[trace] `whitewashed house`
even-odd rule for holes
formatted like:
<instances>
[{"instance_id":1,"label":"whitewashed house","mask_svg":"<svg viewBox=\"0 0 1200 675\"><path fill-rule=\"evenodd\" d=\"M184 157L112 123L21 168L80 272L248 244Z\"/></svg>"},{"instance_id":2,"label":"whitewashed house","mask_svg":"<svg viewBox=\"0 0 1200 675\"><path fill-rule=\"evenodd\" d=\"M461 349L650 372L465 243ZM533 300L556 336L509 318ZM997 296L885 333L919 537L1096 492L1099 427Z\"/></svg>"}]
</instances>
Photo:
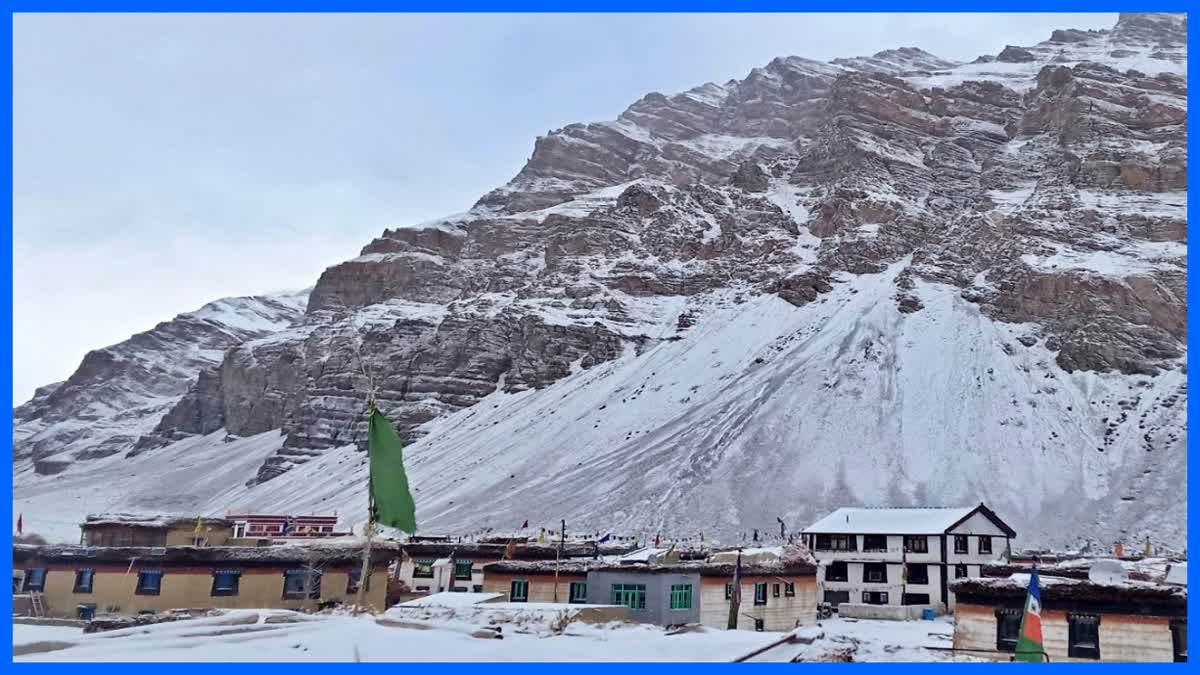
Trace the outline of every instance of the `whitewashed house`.
<instances>
[{"instance_id":1,"label":"whitewashed house","mask_svg":"<svg viewBox=\"0 0 1200 675\"><path fill-rule=\"evenodd\" d=\"M932 607L940 613L954 606L947 582L957 578L981 576L981 566L1003 558L1015 532L984 504L972 507L944 508L841 508L820 519L804 530L805 541L817 562L818 601L828 603L836 609L840 604Z\"/></svg>"}]
</instances>

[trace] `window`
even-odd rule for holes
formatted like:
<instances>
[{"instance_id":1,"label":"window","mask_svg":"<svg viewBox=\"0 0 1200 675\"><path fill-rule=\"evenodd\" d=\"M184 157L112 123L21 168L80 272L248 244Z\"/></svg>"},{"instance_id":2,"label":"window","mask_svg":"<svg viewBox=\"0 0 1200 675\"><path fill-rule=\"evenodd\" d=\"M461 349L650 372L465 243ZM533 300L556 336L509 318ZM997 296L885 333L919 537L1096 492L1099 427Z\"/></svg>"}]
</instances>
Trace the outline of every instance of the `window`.
<instances>
[{"instance_id":1,"label":"window","mask_svg":"<svg viewBox=\"0 0 1200 675\"><path fill-rule=\"evenodd\" d=\"M472 588L472 592L479 593L483 592L483 585L479 584L480 585L473 585Z\"/></svg>"},{"instance_id":2,"label":"window","mask_svg":"<svg viewBox=\"0 0 1200 675\"><path fill-rule=\"evenodd\" d=\"M512 580L510 587L510 601L515 602L528 602L528 580Z\"/></svg>"},{"instance_id":3,"label":"window","mask_svg":"<svg viewBox=\"0 0 1200 675\"><path fill-rule=\"evenodd\" d=\"M863 563L863 582L868 583L887 583L887 565L884 563Z\"/></svg>"},{"instance_id":4,"label":"window","mask_svg":"<svg viewBox=\"0 0 1200 675\"><path fill-rule=\"evenodd\" d=\"M96 603L82 603L78 605L76 610L78 619L85 621L90 621L94 619L97 606Z\"/></svg>"},{"instance_id":5,"label":"window","mask_svg":"<svg viewBox=\"0 0 1200 675\"><path fill-rule=\"evenodd\" d=\"M414 563L413 578L433 578L433 560L415 560Z\"/></svg>"},{"instance_id":6,"label":"window","mask_svg":"<svg viewBox=\"0 0 1200 675\"><path fill-rule=\"evenodd\" d=\"M780 597L781 593L781 584L776 583L772 585L772 597Z\"/></svg>"},{"instance_id":7,"label":"window","mask_svg":"<svg viewBox=\"0 0 1200 675\"><path fill-rule=\"evenodd\" d=\"M611 588L611 604L623 606L633 609L645 609L645 584L613 584Z\"/></svg>"},{"instance_id":8,"label":"window","mask_svg":"<svg viewBox=\"0 0 1200 675\"><path fill-rule=\"evenodd\" d=\"M670 609L675 610L684 610L691 609L692 605L692 586L689 584L672 585L670 597Z\"/></svg>"},{"instance_id":9,"label":"window","mask_svg":"<svg viewBox=\"0 0 1200 675\"><path fill-rule=\"evenodd\" d=\"M831 563L826 568L825 581L848 581L848 567L846 561L836 561Z\"/></svg>"},{"instance_id":10,"label":"window","mask_svg":"<svg viewBox=\"0 0 1200 675\"><path fill-rule=\"evenodd\" d=\"M856 551L856 537L852 535L816 535L816 549L824 551Z\"/></svg>"},{"instance_id":11,"label":"window","mask_svg":"<svg viewBox=\"0 0 1200 675\"><path fill-rule=\"evenodd\" d=\"M1011 608L997 608L995 612L997 626L996 649L1003 652L1014 652L1018 641L1023 610Z\"/></svg>"},{"instance_id":12,"label":"window","mask_svg":"<svg viewBox=\"0 0 1200 675\"><path fill-rule=\"evenodd\" d=\"M40 592L44 590L45 579L46 575L46 568L31 568L26 570L22 590L25 592Z\"/></svg>"},{"instance_id":13,"label":"window","mask_svg":"<svg viewBox=\"0 0 1200 675\"><path fill-rule=\"evenodd\" d=\"M906 581L908 584L921 585L929 583L928 570L928 565L922 564L907 564L907 577Z\"/></svg>"},{"instance_id":14,"label":"window","mask_svg":"<svg viewBox=\"0 0 1200 675\"><path fill-rule=\"evenodd\" d=\"M849 591L834 591L826 590L824 593L824 602L831 604L835 609L841 603L849 603L850 599Z\"/></svg>"},{"instance_id":15,"label":"window","mask_svg":"<svg viewBox=\"0 0 1200 675\"><path fill-rule=\"evenodd\" d=\"M906 552L915 553L928 553L928 538L925 536L904 536L904 548Z\"/></svg>"},{"instance_id":16,"label":"window","mask_svg":"<svg viewBox=\"0 0 1200 675\"><path fill-rule=\"evenodd\" d=\"M286 571L283 596L285 599L292 598L303 598L307 589L309 598L320 598L321 573L314 570L296 569Z\"/></svg>"},{"instance_id":17,"label":"window","mask_svg":"<svg viewBox=\"0 0 1200 675\"><path fill-rule=\"evenodd\" d=\"M456 579L470 580L472 576L472 561L463 561L461 562L456 562L454 575Z\"/></svg>"},{"instance_id":18,"label":"window","mask_svg":"<svg viewBox=\"0 0 1200 675\"><path fill-rule=\"evenodd\" d=\"M88 568L82 568L76 571L73 593L92 593L94 574L94 569Z\"/></svg>"},{"instance_id":19,"label":"window","mask_svg":"<svg viewBox=\"0 0 1200 675\"><path fill-rule=\"evenodd\" d=\"M754 585L754 605L767 605L767 584L764 582L756 582Z\"/></svg>"},{"instance_id":20,"label":"window","mask_svg":"<svg viewBox=\"0 0 1200 675\"><path fill-rule=\"evenodd\" d=\"M361 578L362 571L361 566L356 566L347 573L347 587L346 592L349 594L356 594L359 589L359 582ZM370 587L370 575L368 575L365 590L369 591Z\"/></svg>"},{"instance_id":21,"label":"window","mask_svg":"<svg viewBox=\"0 0 1200 675\"><path fill-rule=\"evenodd\" d=\"M159 595L161 588L161 579L163 574L161 570L141 570L138 574L136 590L136 594L143 595Z\"/></svg>"},{"instance_id":22,"label":"window","mask_svg":"<svg viewBox=\"0 0 1200 675\"><path fill-rule=\"evenodd\" d=\"M427 592L431 589L430 588L428 585L418 586L415 587L415 591L420 592Z\"/></svg>"},{"instance_id":23,"label":"window","mask_svg":"<svg viewBox=\"0 0 1200 675\"><path fill-rule=\"evenodd\" d=\"M983 554L992 554L992 538L989 536L982 536L979 538L978 549L978 553Z\"/></svg>"},{"instance_id":24,"label":"window","mask_svg":"<svg viewBox=\"0 0 1200 675\"><path fill-rule=\"evenodd\" d=\"M765 620L762 618L754 618L755 632L763 632L765 629Z\"/></svg>"},{"instance_id":25,"label":"window","mask_svg":"<svg viewBox=\"0 0 1200 675\"><path fill-rule=\"evenodd\" d=\"M888 592L863 591L862 596L862 601L864 604L883 605L888 604Z\"/></svg>"},{"instance_id":26,"label":"window","mask_svg":"<svg viewBox=\"0 0 1200 675\"><path fill-rule=\"evenodd\" d=\"M964 578L968 576L968 571L967 566L962 564L955 565L955 578Z\"/></svg>"},{"instance_id":27,"label":"window","mask_svg":"<svg viewBox=\"0 0 1200 675\"><path fill-rule=\"evenodd\" d=\"M969 552L968 543L968 537L964 535L954 535L954 553L959 554L966 554Z\"/></svg>"},{"instance_id":28,"label":"window","mask_svg":"<svg viewBox=\"0 0 1200 675\"><path fill-rule=\"evenodd\" d=\"M725 599L729 601L732 597L734 585L733 583L725 583Z\"/></svg>"},{"instance_id":29,"label":"window","mask_svg":"<svg viewBox=\"0 0 1200 675\"><path fill-rule=\"evenodd\" d=\"M232 538L241 538L245 537L246 531L246 523L240 521L234 523L232 530Z\"/></svg>"},{"instance_id":30,"label":"window","mask_svg":"<svg viewBox=\"0 0 1200 675\"><path fill-rule=\"evenodd\" d=\"M921 593L904 593L902 596L902 605L930 605L930 595Z\"/></svg>"},{"instance_id":31,"label":"window","mask_svg":"<svg viewBox=\"0 0 1200 675\"><path fill-rule=\"evenodd\" d=\"M887 537L884 535L864 535L863 546L863 551L868 552L879 552L887 550Z\"/></svg>"},{"instance_id":32,"label":"window","mask_svg":"<svg viewBox=\"0 0 1200 675\"><path fill-rule=\"evenodd\" d=\"M587 586L586 582L575 581L577 582L571 582L570 586L569 603L582 604L587 603Z\"/></svg>"},{"instance_id":33,"label":"window","mask_svg":"<svg viewBox=\"0 0 1200 675\"><path fill-rule=\"evenodd\" d=\"M1100 659L1099 633L1098 629L1100 620L1099 615L1080 614L1067 614L1069 632L1068 657L1077 658Z\"/></svg>"},{"instance_id":34,"label":"window","mask_svg":"<svg viewBox=\"0 0 1200 675\"><path fill-rule=\"evenodd\" d=\"M238 596L240 576L241 572L237 570L215 570L213 573L213 579L210 596Z\"/></svg>"},{"instance_id":35,"label":"window","mask_svg":"<svg viewBox=\"0 0 1200 675\"><path fill-rule=\"evenodd\" d=\"M795 587L794 583L789 582L784 584L784 593L786 597L795 597Z\"/></svg>"}]
</instances>

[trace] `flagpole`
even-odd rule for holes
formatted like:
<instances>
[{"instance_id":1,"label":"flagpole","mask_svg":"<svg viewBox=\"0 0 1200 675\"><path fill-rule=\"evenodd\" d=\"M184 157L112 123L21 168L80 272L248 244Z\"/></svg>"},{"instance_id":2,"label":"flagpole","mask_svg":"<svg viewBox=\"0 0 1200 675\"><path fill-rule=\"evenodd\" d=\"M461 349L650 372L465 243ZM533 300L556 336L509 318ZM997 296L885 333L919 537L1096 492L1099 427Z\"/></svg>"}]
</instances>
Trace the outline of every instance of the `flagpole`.
<instances>
[{"instance_id":1,"label":"flagpole","mask_svg":"<svg viewBox=\"0 0 1200 675\"><path fill-rule=\"evenodd\" d=\"M371 479L370 459L368 456L368 503L367 520L364 528L365 542L358 586L356 604L360 611L364 606L364 592L369 579L370 569L370 556L372 545L372 539L374 535L374 512L373 493ZM375 410L375 399L373 387L369 391L368 401L369 419Z\"/></svg>"},{"instance_id":2,"label":"flagpole","mask_svg":"<svg viewBox=\"0 0 1200 675\"><path fill-rule=\"evenodd\" d=\"M561 520L560 541L560 545L556 554L555 576L554 587L554 602L558 603L559 570L559 565L565 543L565 519Z\"/></svg>"}]
</instances>

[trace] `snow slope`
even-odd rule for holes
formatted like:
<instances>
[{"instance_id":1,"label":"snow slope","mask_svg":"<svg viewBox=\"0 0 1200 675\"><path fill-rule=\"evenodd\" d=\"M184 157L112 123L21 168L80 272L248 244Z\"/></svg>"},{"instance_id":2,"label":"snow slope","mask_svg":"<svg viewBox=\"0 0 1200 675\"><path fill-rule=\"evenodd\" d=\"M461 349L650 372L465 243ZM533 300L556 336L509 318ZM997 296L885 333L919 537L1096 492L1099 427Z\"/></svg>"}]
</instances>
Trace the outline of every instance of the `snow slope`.
<instances>
[{"instance_id":1,"label":"snow slope","mask_svg":"<svg viewBox=\"0 0 1200 675\"><path fill-rule=\"evenodd\" d=\"M692 536L703 527L710 537L729 541L751 528L774 532L778 515L796 532L838 505L971 504L983 499L1018 530L1018 542L1073 544L1084 531L1099 537L1182 541L1186 530L1185 501L1163 509L1142 498L1186 488L1186 425L1161 402L1182 387L1186 377L1177 371L1150 378L1063 372L1042 345L1021 346L1022 326L992 322L948 287L921 283L917 292L926 309L913 315L899 312L890 296L904 261L879 274L848 278L819 302L797 308L773 296L742 296L734 288L690 300L710 306L684 340L668 341L568 377L544 389L510 394L498 391L471 408L427 423L426 436L405 450L423 532L511 526L528 517L534 526L566 518L571 528ZM15 491L15 511L53 512L65 525L89 511L155 505L208 514L240 510L342 513L345 525L361 521L364 455L350 446L332 451L253 488L233 478L282 441L271 433L222 445L213 442L218 434L165 449L170 455L139 457L49 478L74 495L67 505L37 482L22 482ZM1092 406L1137 400L1113 434L1092 416ZM1138 424L1180 437L1178 449L1146 452ZM1012 462L1013 446L1037 449L1038 464ZM175 475L204 476L191 490L179 495ZM1122 533L1109 522L1145 521L1145 531ZM748 480L757 488L749 493L733 488ZM1064 518L1088 527L1063 529Z\"/></svg>"}]
</instances>

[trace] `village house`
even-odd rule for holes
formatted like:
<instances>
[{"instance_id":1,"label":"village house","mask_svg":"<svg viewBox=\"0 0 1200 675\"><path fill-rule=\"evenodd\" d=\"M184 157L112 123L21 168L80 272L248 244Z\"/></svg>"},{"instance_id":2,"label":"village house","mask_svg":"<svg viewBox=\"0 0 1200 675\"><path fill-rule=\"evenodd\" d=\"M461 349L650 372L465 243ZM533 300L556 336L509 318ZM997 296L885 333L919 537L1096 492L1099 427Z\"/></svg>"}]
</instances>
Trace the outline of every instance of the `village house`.
<instances>
[{"instance_id":1,"label":"village house","mask_svg":"<svg viewBox=\"0 0 1200 675\"><path fill-rule=\"evenodd\" d=\"M316 608L321 605L356 601L363 553L362 546L300 545L254 547L234 546L101 547L66 545L15 545L13 554L14 593L29 596L21 604L40 608L39 615L88 619L99 613L134 614L179 609L229 608ZM370 574L363 602L383 610L389 565L397 556L396 546L381 542L372 549Z\"/></svg>"},{"instance_id":2,"label":"village house","mask_svg":"<svg viewBox=\"0 0 1200 675\"><path fill-rule=\"evenodd\" d=\"M223 546L233 537L232 521L216 518L165 516L147 516L127 514L87 515L81 526L81 545L91 546L152 547L187 545L200 545Z\"/></svg>"},{"instance_id":3,"label":"village house","mask_svg":"<svg viewBox=\"0 0 1200 675\"><path fill-rule=\"evenodd\" d=\"M1094 661L1179 662L1187 660L1187 602L1186 573L1173 575L1171 569L1160 579L1124 578L1093 581L1085 568L1038 567L1044 654L1048 661ZM1030 565L986 567L983 578L958 579L950 584L957 598L953 647L975 656L1007 661L1013 657L1028 589ZM1180 576L1183 584L1171 583Z\"/></svg>"},{"instance_id":4,"label":"village house","mask_svg":"<svg viewBox=\"0 0 1200 675\"><path fill-rule=\"evenodd\" d=\"M840 605L869 605L891 607L930 607L940 613L953 608L954 599L948 585L952 579L980 576L982 566L1002 558L1016 533L983 503L973 507L947 508L840 508L805 529L803 533L805 541L818 563L817 581L820 600L836 611ZM896 618L909 617L909 611L893 610ZM872 615L885 616L885 611L875 608Z\"/></svg>"},{"instance_id":5,"label":"village house","mask_svg":"<svg viewBox=\"0 0 1200 675\"><path fill-rule=\"evenodd\" d=\"M727 628L737 552L717 554L706 560L680 560L678 556L666 556L660 551L656 554L602 560L540 561L503 561L486 565L483 592L503 594L508 602L555 602L597 605L618 605L626 607L631 621L667 626L698 623L722 629ZM737 628L747 630L783 631L815 621L816 567L808 561L779 559L778 555L748 555L742 558L742 597Z\"/></svg>"},{"instance_id":6,"label":"village house","mask_svg":"<svg viewBox=\"0 0 1200 675\"><path fill-rule=\"evenodd\" d=\"M484 566L499 561L511 554L513 559L524 561L553 561L560 556L559 546L553 544L523 543L491 543L436 541L406 541L401 547L402 555L396 570L391 603L438 592L483 592L485 580ZM564 546L560 554L563 559L591 558L598 551L602 556L625 552L625 546L572 542Z\"/></svg>"}]
</instances>

